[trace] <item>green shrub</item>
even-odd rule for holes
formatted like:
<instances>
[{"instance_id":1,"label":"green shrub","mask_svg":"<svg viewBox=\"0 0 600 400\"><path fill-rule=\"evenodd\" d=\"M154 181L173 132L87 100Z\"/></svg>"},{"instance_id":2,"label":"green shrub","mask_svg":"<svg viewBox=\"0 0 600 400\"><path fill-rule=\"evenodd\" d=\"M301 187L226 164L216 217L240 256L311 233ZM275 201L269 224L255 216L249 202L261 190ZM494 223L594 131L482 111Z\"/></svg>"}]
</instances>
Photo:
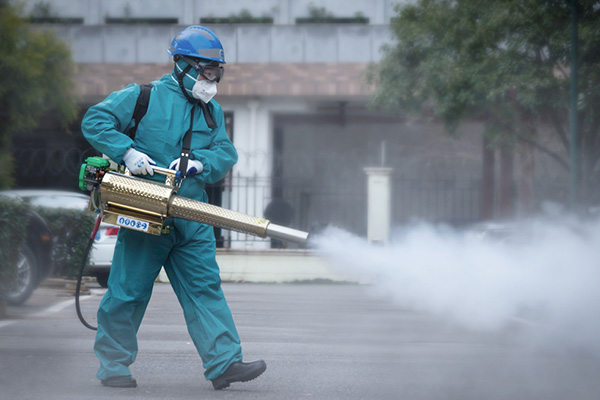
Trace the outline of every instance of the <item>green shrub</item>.
<instances>
[{"instance_id":1,"label":"green shrub","mask_svg":"<svg viewBox=\"0 0 600 400\"><path fill-rule=\"evenodd\" d=\"M35 211L40 214L47 223L53 235L53 250L52 261L54 265L54 276L72 278L77 277L83 255L87 246L90 234L94 226L96 217L95 214L78 210L39 207L35 207Z\"/></svg>"},{"instance_id":2,"label":"green shrub","mask_svg":"<svg viewBox=\"0 0 600 400\"><path fill-rule=\"evenodd\" d=\"M28 220L28 206L23 202L3 197L0 197L0 275L0 298L2 297L8 283L13 278L16 271L16 266L19 255L19 251L25 240Z\"/></svg>"},{"instance_id":3,"label":"green shrub","mask_svg":"<svg viewBox=\"0 0 600 400\"><path fill-rule=\"evenodd\" d=\"M254 16L247 9L243 9L237 14L232 13L227 17L214 17L212 14L206 17L201 18L200 21L201 24L273 24L273 18L265 13L263 16Z\"/></svg>"}]
</instances>

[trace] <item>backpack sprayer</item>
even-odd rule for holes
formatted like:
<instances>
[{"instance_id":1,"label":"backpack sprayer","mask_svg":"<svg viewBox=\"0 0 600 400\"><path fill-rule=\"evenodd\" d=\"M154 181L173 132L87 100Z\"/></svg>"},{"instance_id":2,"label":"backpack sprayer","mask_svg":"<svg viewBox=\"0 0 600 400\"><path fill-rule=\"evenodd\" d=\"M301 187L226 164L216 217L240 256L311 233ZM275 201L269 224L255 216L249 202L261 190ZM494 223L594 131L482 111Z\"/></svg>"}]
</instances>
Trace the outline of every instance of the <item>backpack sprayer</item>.
<instances>
[{"instance_id":1,"label":"backpack sprayer","mask_svg":"<svg viewBox=\"0 0 600 400\"><path fill-rule=\"evenodd\" d=\"M110 161L101 157L88 157L80 168L79 189L91 191L89 210L100 213L86 249L81 267L76 290L76 306L78 315L82 323L90 329L96 329L86 323L81 314L79 306L79 295L83 271L101 220L107 223L160 236L165 230L164 222L167 217L180 218L264 238L269 237L302 245L307 244L309 233L274 224L263 218L259 218L180 196L176 194L181 182L181 172L154 166L154 172L165 175L165 182L161 183L132 176L126 172L109 171Z\"/></svg>"}]
</instances>

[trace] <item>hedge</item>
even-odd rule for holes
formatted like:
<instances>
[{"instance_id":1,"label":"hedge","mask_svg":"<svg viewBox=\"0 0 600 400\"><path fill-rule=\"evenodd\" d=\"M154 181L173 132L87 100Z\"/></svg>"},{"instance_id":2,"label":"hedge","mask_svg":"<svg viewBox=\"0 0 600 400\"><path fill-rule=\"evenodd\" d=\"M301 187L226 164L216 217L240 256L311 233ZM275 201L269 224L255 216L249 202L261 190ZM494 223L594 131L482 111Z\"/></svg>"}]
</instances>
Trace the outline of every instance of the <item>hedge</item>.
<instances>
[{"instance_id":1,"label":"hedge","mask_svg":"<svg viewBox=\"0 0 600 400\"><path fill-rule=\"evenodd\" d=\"M0 298L6 290L6 286L14 276L19 255L19 252L26 238L27 225L28 221L28 206L21 201L4 197L0 197L0 255L2 262L0 262Z\"/></svg>"},{"instance_id":2,"label":"hedge","mask_svg":"<svg viewBox=\"0 0 600 400\"><path fill-rule=\"evenodd\" d=\"M87 246L90 234L94 226L96 218L95 214L78 210L53 208L36 207L35 211L46 221L53 236L53 251L52 260L54 267L54 276L61 277L73 278L77 277L83 255Z\"/></svg>"},{"instance_id":3,"label":"hedge","mask_svg":"<svg viewBox=\"0 0 600 400\"><path fill-rule=\"evenodd\" d=\"M71 209L37 207L31 208L27 203L5 197L0 197L0 254L2 261L0 265L0 296L15 272L20 250L26 238L28 218L28 210L32 209L44 219L52 234L52 262L54 266L53 276L58 277L75 278L78 273L83 255L87 246L90 234L94 226L96 215L92 213Z\"/></svg>"}]
</instances>

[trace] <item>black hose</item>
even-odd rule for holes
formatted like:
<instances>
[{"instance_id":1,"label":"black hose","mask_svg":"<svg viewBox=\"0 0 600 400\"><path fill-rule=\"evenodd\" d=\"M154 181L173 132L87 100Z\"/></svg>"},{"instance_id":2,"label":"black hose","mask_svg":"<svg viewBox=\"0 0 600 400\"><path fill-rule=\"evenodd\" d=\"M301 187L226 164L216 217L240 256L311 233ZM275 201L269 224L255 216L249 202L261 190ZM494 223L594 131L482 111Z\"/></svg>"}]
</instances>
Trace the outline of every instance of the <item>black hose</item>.
<instances>
[{"instance_id":1,"label":"black hose","mask_svg":"<svg viewBox=\"0 0 600 400\"><path fill-rule=\"evenodd\" d=\"M79 272L76 286L75 297L75 302L77 314L79 319L85 327L95 331L97 330L97 327L92 326L86 321L81 312L80 305L80 292L83 274L86 264L87 266L88 257L92 247L102 217L100 214L97 219L96 223L89 240L85 251L83 255L82 261Z\"/></svg>"}]
</instances>

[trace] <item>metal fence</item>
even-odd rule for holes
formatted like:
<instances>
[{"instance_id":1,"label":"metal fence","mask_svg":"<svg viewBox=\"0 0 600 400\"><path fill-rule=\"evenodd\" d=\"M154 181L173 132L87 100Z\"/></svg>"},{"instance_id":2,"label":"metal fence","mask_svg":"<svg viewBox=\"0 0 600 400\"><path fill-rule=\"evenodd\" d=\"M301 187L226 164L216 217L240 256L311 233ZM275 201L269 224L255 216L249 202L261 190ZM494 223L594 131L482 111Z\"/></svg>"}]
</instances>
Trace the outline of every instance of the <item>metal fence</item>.
<instances>
[{"instance_id":1,"label":"metal fence","mask_svg":"<svg viewBox=\"0 0 600 400\"><path fill-rule=\"evenodd\" d=\"M481 180L473 178L469 179L411 179L397 176L393 183L393 225L402 225L415 219L458 226L466 225L478 221L481 215Z\"/></svg>"},{"instance_id":2,"label":"metal fence","mask_svg":"<svg viewBox=\"0 0 600 400\"><path fill-rule=\"evenodd\" d=\"M229 176L215 188L209 189L209 198L214 199L219 195L215 191L222 192L221 206L255 216L263 216L277 224L314 233L332 225L360 234L366 233L366 191L362 188L349 188L342 185L337 186L317 187L304 181L283 180L266 177L246 177L237 174ZM217 236L221 235L220 243L225 247L261 247L265 248L296 247L295 245L273 240L253 237L235 232L217 232Z\"/></svg>"},{"instance_id":3,"label":"metal fence","mask_svg":"<svg viewBox=\"0 0 600 400\"><path fill-rule=\"evenodd\" d=\"M218 189L222 194L222 205L247 214L266 217L275 223L310 232L317 232L328 226L334 226L365 237L367 228L367 198L366 185L349 185L342 182L338 185L317 188L301 181L282 180L234 175L225 179ZM409 179L397 176L392 182L392 226L399 226L418 220L461 226L478 221L480 217L481 181L477 179L454 180L432 179ZM218 232L221 237L220 244L224 247L275 247L295 246L272 240L267 240L233 232Z\"/></svg>"}]
</instances>

